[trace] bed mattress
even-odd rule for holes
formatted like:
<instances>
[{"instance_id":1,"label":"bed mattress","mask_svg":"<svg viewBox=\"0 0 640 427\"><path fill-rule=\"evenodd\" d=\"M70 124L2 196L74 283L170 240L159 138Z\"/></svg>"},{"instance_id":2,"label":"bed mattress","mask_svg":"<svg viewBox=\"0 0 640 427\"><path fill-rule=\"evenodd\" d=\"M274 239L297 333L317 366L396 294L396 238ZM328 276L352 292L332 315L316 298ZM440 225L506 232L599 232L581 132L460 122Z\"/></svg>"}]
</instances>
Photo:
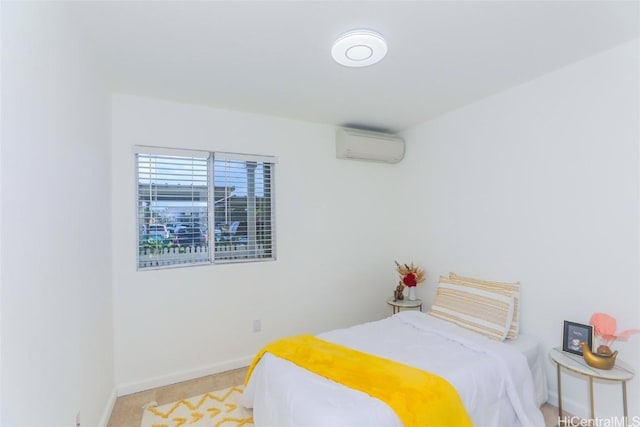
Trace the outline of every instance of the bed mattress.
<instances>
[{"instance_id":1,"label":"bed mattress","mask_svg":"<svg viewBox=\"0 0 640 427\"><path fill-rule=\"evenodd\" d=\"M536 403L539 407L548 401L548 389L545 366L545 355L542 344L537 338L525 334L519 333L517 340L505 340L504 343L514 348L526 357L527 363L532 374L536 399Z\"/></svg>"},{"instance_id":2,"label":"bed mattress","mask_svg":"<svg viewBox=\"0 0 640 427\"><path fill-rule=\"evenodd\" d=\"M476 426L544 426L544 420L538 408L539 393L535 388L529 362L538 367L537 342L528 338L517 344L505 344L496 342L447 322L417 311L406 311L382 320L319 334L319 338L410 365L444 377L456 388L466 409ZM386 404L363 393L314 374L287 361L266 353L256 367L242 398L242 405L253 408L255 424L261 427L306 426L402 426L401 421Z\"/></svg>"}]
</instances>

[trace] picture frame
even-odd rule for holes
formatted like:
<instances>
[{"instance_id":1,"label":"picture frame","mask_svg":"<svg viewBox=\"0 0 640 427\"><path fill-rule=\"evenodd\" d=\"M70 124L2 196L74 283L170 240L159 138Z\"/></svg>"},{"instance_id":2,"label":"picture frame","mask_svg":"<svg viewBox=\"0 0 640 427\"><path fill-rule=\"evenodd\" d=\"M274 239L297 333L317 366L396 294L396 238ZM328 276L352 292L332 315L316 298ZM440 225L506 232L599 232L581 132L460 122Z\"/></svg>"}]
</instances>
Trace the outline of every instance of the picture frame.
<instances>
[{"instance_id":1,"label":"picture frame","mask_svg":"<svg viewBox=\"0 0 640 427\"><path fill-rule=\"evenodd\" d=\"M564 320L563 337L563 343L562 350L571 353L581 356L583 356L583 351L580 345L580 342L585 342L590 350L592 350L593 340L593 326L568 321Z\"/></svg>"}]
</instances>

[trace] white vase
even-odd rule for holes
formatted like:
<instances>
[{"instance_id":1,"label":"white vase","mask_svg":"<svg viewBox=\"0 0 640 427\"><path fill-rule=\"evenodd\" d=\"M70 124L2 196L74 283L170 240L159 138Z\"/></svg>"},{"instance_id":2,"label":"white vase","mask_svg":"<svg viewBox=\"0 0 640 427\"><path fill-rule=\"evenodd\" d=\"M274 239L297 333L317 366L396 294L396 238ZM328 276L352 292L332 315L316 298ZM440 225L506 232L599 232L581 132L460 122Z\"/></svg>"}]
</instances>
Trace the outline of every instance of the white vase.
<instances>
[{"instance_id":1,"label":"white vase","mask_svg":"<svg viewBox=\"0 0 640 427\"><path fill-rule=\"evenodd\" d=\"M408 287L408 300L412 301L416 300L416 296L415 292L416 286L412 286L414 287Z\"/></svg>"}]
</instances>

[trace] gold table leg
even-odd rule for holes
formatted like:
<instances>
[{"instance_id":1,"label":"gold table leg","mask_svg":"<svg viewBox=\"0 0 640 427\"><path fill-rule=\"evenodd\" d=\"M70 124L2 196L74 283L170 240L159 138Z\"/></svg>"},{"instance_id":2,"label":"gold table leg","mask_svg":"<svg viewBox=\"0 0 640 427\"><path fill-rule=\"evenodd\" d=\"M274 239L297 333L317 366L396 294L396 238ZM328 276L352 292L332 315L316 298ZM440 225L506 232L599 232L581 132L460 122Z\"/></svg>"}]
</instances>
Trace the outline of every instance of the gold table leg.
<instances>
[{"instance_id":1,"label":"gold table leg","mask_svg":"<svg viewBox=\"0 0 640 427\"><path fill-rule=\"evenodd\" d=\"M589 376L590 397L590 417L595 423L594 405L594 401L593 382L593 377Z\"/></svg>"},{"instance_id":2,"label":"gold table leg","mask_svg":"<svg viewBox=\"0 0 640 427\"><path fill-rule=\"evenodd\" d=\"M623 401L624 426L628 426L628 413L627 398L626 385L626 381L622 381Z\"/></svg>"},{"instance_id":3,"label":"gold table leg","mask_svg":"<svg viewBox=\"0 0 640 427\"><path fill-rule=\"evenodd\" d=\"M558 418L560 423L562 423L563 412L562 405L562 399L561 394L562 396L561 385L561 367L559 363L557 363L557 373L558 395Z\"/></svg>"}]
</instances>

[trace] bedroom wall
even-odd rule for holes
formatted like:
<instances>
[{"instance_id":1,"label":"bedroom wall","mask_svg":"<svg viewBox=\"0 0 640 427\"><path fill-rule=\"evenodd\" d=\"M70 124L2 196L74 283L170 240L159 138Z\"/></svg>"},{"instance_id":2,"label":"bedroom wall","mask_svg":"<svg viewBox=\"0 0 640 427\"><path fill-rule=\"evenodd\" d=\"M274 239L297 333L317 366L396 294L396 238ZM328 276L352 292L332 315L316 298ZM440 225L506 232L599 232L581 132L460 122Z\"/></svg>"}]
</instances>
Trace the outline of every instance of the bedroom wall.
<instances>
[{"instance_id":1,"label":"bedroom wall","mask_svg":"<svg viewBox=\"0 0 640 427\"><path fill-rule=\"evenodd\" d=\"M304 332L313 333L381 318L392 312L385 302L395 285L393 260L396 254L390 242L396 241L390 222L397 222L398 212L393 194L398 190L398 166L335 159L334 127L251 114L124 95L114 95L112 103L113 131L113 216L113 276L115 307L116 378L120 394L246 365L261 346L276 338ZM135 144L271 155L278 157L275 179L277 261L193 267L136 272L137 235L136 230L134 156L132 148ZM262 319L262 332L252 332L252 319Z\"/></svg>"},{"instance_id":2,"label":"bedroom wall","mask_svg":"<svg viewBox=\"0 0 640 427\"><path fill-rule=\"evenodd\" d=\"M2 149L1 178L2 183L1 260L1 385L2 395L0 424L7 426L75 426L78 411L83 426L105 426L114 400L110 231L110 98L93 65L93 61L73 31L62 4L2 2Z\"/></svg>"},{"instance_id":3,"label":"bedroom wall","mask_svg":"<svg viewBox=\"0 0 640 427\"><path fill-rule=\"evenodd\" d=\"M639 222L639 41L635 40L406 131L407 157L401 165L402 183L399 200L415 199L415 208L405 210L405 222L412 225L404 234L405 248L428 272L428 285L419 287L419 294L431 302L438 275L450 272L497 280L523 282L522 331L542 338L546 350L561 345L563 320L587 323L593 312L607 312L617 317L620 329L640 327ZM581 416L588 416L588 386L585 379L564 375L563 394L566 409ZM620 384L596 384L596 415L602 417L622 414ZM627 342L615 343L621 358L640 371L640 335ZM640 416L640 380L637 376L628 384L630 415ZM547 365L553 405L557 403L555 368L550 359Z\"/></svg>"}]
</instances>

